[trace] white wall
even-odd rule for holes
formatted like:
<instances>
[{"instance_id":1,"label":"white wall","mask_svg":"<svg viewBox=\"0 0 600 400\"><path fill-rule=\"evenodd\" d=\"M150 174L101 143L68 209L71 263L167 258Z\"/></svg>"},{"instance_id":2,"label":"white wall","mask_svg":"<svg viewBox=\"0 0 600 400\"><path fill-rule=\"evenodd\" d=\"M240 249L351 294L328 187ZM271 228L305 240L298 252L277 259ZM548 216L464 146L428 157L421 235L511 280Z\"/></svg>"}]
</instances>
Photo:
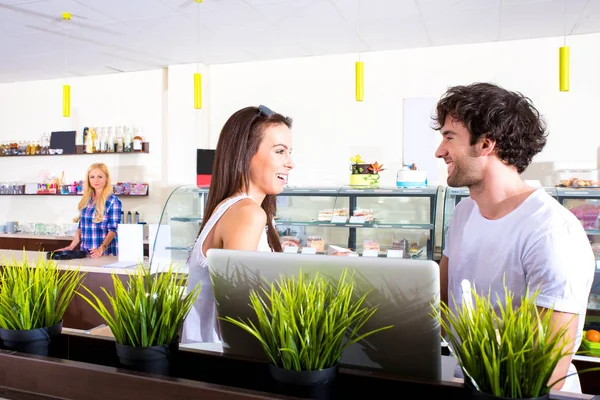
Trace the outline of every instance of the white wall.
<instances>
[{"instance_id":1,"label":"white wall","mask_svg":"<svg viewBox=\"0 0 600 400\"><path fill-rule=\"evenodd\" d=\"M104 155L45 157L24 157L16 156L0 158L0 182L13 181L40 182L40 174L44 171L59 177L64 170L66 180L71 182L85 178L86 171L90 164L101 161L108 166L113 181L144 181L150 184L150 196L140 198L122 197L124 211L140 211L141 219L154 223L159 217L163 197L163 181L161 139L163 135L163 112L162 93L164 77L162 70L144 72L107 75L70 79L71 91L71 118L62 118L62 80L54 80L6 84L0 85L0 142L12 140L39 140L43 132L63 130L76 130L80 136L83 126L136 125L144 128L144 140L150 142L150 154L122 155ZM16 220L22 223L32 222L69 223L77 214L77 203L81 197L45 196L0 196L0 223L6 220Z\"/></svg>"},{"instance_id":2,"label":"white wall","mask_svg":"<svg viewBox=\"0 0 600 400\"><path fill-rule=\"evenodd\" d=\"M294 156L297 167L290 179L290 184L346 184L348 180L349 157L358 152L370 161L377 161L391 168L382 174L382 184L395 184L395 171L402 165L402 104L404 97L440 97L448 86L483 81L495 82L509 89L520 91L530 98L548 121L550 134L547 146L535 161L554 163L553 168L578 167L595 168L600 140L594 117L600 107L600 51L600 34L568 37L568 43L571 47L571 92L561 93L558 89L558 49L563 43L563 38L557 38L403 50L362 54L361 58L365 63L365 100L361 103L354 101L354 64L357 54L211 66L211 113L210 130L211 144L215 145L219 131L228 116L241 107L263 103L276 110L294 118ZM442 181L446 175L445 166L438 162Z\"/></svg>"},{"instance_id":3,"label":"white wall","mask_svg":"<svg viewBox=\"0 0 600 400\"><path fill-rule=\"evenodd\" d=\"M412 97L439 97L448 86L479 81L491 81L529 96L547 120L551 132L547 148L535 159L537 163L550 163L552 168L600 166L600 139L594 117L600 106L600 51L600 34L568 37L571 48L571 93L558 92L558 49L563 39L557 38L369 53L360 55L365 64L365 100L361 103L354 100L354 54L208 66L180 65L161 70L70 79L72 98L72 118L61 117L61 80L29 82L0 85L0 142L12 139L36 140L46 131L118 124L137 124L144 127L145 139L150 142L150 154L52 157L24 157L0 158L0 181L37 181L42 169L59 175L64 169L67 180L82 179L89 164L100 161L108 165L115 180L143 180L150 183L150 198L123 198L125 210L140 211L143 220L157 222L168 194L178 185L195 183L196 148L215 148L222 125L232 113L245 106L264 104L294 119L294 154L296 169L290 178L292 185L339 185L348 183L349 158L358 152L367 160L382 163L389 169L382 173L381 184L394 185L396 171L402 164L403 100ZM23 222L67 222L75 215L78 198L7 196L0 198L0 223L7 219ZM203 73L204 107L201 111L193 109L193 74L198 69ZM442 180L446 177L445 166L438 162Z\"/></svg>"}]
</instances>

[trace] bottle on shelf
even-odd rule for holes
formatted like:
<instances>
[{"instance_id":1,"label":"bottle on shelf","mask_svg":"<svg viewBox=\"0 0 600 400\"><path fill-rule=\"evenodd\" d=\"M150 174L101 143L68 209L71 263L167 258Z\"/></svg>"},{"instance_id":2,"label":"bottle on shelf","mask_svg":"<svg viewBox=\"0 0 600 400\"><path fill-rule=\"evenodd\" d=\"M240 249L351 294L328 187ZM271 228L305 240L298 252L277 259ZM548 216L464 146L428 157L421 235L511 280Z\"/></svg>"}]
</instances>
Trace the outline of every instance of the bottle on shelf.
<instances>
[{"instance_id":1,"label":"bottle on shelf","mask_svg":"<svg viewBox=\"0 0 600 400\"><path fill-rule=\"evenodd\" d=\"M143 147L143 139L141 135L141 127L140 129L136 128L134 128L134 135L133 139L132 150L137 152L141 152Z\"/></svg>"},{"instance_id":2,"label":"bottle on shelf","mask_svg":"<svg viewBox=\"0 0 600 400\"><path fill-rule=\"evenodd\" d=\"M97 147L98 152L103 153L107 152L108 148L107 143L107 139L104 127L100 127L102 128L99 128L99 135L98 133L99 139L99 144L98 149Z\"/></svg>"},{"instance_id":3,"label":"bottle on shelf","mask_svg":"<svg viewBox=\"0 0 600 400\"><path fill-rule=\"evenodd\" d=\"M124 130L125 130L124 137L124 152L131 152L132 150L132 146L133 138L132 131L131 127L127 126Z\"/></svg>"},{"instance_id":4,"label":"bottle on shelf","mask_svg":"<svg viewBox=\"0 0 600 400\"><path fill-rule=\"evenodd\" d=\"M92 139L92 153L96 153L99 151L99 147L100 143L99 142L99 137L98 139L96 128L90 128L90 132Z\"/></svg>"},{"instance_id":5,"label":"bottle on shelf","mask_svg":"<svg viewBox=\"0 0 600 400\"><path fill-rule=\"evenodd\" d=\"M41 143L41 154L47 155L49 152L48 153L50 142L50 137L48 133L46 132L44 132L42 136Z\"/></svg>"},{"instance_id":6,"label":"bottle on shelf","mask_svg":"<svg viewBox=\"0 0 600 400\"><path fill-rule=\"evenodd\" d=\"M89 133L89 129L88 127L84 127L83 130L83 142L82 142L84 146L84 153L87 153L87 146Z\"/></svg>"},{"instance_id":7,"label":"bottle on shelf","mask_svg":"<svg viewBox=\"0 0 600 400\"><path fill-rule=\"evenodd\" d=\"M107 144L108 150L106 150L110 153L113 153L115 150L115 139L114 135L113 128L114 127L110 126L108 128L108 133Z\"/></svg>"},{"instance_id":8,"label":"bottle on shelf","mask_svg":"<svg viewBox=\"0 0 600 400\"><path fill-rule=\"evenodd\" d=\"M124 144L123 131L123 127L118 125L117 129L116 148L116 152L120 153L124 152Z\"/></svg>"},{"instance_id":9,"label":"bottle on shelf","mask_svg":"<svg viewBox=\"0 0 600 400\"><path fill-rule=\"evenodd\" d=\"M92 135L89 129L88 128L88 132L86 136L85 147L85 153L92 153L94 152Z\"/></svg>"}]
</instances>

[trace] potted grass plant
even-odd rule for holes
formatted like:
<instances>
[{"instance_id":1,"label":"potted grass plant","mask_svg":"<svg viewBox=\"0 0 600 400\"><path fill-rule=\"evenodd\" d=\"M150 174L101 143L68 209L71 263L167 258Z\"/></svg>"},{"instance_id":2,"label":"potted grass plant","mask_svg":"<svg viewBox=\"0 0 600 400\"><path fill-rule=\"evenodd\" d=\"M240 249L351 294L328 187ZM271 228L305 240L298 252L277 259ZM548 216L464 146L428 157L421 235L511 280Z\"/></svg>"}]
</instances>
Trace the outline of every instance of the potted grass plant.
<instances>
[{"instance_id":1,"label":"potted grass plant","mask_svg":"<svg viewBox=\"0 0 600 400\"><path fill-rule=\"evenodd\" d=\"M344 270L337 281L323 276L317 272L312 277L302 271L296 276L281 276L277 282L266 282L266 287L250 291L250 306L255 314L257 322L226 316L220 319L236 325L259 341L269 361L269 372L276 381L296 385L317 385L331 382L337 374L338 365L345 349L352 344L392 326L381 327L365 332L359 332L364 325L377 311L377 307L368 307L364 305L368 292L356 299L355 292L354 274Z\"/></svg>"},{"instance_id":2,"label":"potted grass plant","mask_svg":"<svg viewBox=\"0 0 600 400\"><path fill-rule=\"evenodd\" d=\"M178 274L178 269L171 264L164 272L154 273L140 264L135 271L130 274L127 287L116 273L112 275L114 292L112 295L105 287L101 288L108 299L108 306L95 294L83 286L88 296L78 293L104 320L109 327L115 339L117 355L121 364L127 368L138 371L166 375L170 375L172 358L179 349L179 333L184 321L200 292L200 285L185 294L185 274Z\"/></svg>"},{"instance_id":3,"label":"potted grass plant","mask_svg":"<svg viewBox=\"0 0 600 400\"><path fill-rule=\"evenodd\" d=\"M79 268L70 270L61 270L55 261L46 259L40 255L36 262L30 262L24 254L22 260L4 258L0 272L0 337L4 348L22 352L46 356L48 355L51 341L53 337L61 335L63 315L78 289L86 273L79 273Z\"/></svg>"},{"instance_id":4,"label":"potted grass plant","mask_svg":"<svg viewBox=\"0 0 600 400\"><path fill-rule=\"evenodd\" d=\"M534 303L539 291L525 293L517 304L514 300L514 295L505 286L504 291L504 303L498 298L495 303L489 296L479 295L473 287L471 301L465 301L454 311L445 303L440 303L440 308L433 312L448 337L450 350L456 357L464 375L465 386L471 393L473 399L549 399L550 388L567 376L550 383L551 376L557 364L562 357L571 353L571 344L564 339L567 333L566 326L559 329L552 335L552 308L542 313ZM598 370L594 368L585 371Z\"/></svg>"}]
</instances>

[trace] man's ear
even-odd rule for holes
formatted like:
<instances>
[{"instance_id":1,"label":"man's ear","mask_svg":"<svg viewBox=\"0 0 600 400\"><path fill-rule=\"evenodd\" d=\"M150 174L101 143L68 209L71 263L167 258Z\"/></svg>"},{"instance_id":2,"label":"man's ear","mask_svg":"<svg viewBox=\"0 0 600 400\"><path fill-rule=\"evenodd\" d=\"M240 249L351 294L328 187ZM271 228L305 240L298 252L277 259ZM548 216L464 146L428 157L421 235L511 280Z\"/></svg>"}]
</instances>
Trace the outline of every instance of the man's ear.
<instances>
[{"instance_id":1,"label":"man's ear","mask_svg":"<svg viewBox=\"0 0 600 400\"><path fill-rule=\"evenodd\" d=\"M484 137L481 143L481 147L480 154L482 156L487 156L493 153L495 149L495 144L496 144L495 140L492 140L487 137Z\"/></svg>"}]
</instances>

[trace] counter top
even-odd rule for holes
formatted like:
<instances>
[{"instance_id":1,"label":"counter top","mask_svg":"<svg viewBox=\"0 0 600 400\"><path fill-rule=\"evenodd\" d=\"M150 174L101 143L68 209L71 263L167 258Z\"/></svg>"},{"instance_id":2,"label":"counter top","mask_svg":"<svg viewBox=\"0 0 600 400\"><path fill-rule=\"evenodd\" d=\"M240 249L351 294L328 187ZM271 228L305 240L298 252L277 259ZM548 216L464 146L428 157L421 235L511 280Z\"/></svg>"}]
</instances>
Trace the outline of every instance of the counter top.
<instances>
[{"instance_id":1,"label":"counter top","mask_svg":"<svg viewBox=\"0 0 600 400\"><path fill-rule=\"evenodd\" d=\"M137 264L133 262L119 262L118 256L103 256L95 259L89 257L80 259L66 260L61 260L57 261L59 269L74 269L79 267L82 272L105 273L110 274L114 273L121 274L132 274L136 269ZM0 249L0 264L5 259L15 259L21 262L25 256L33 265L39 257L46 257L46 252L11 250ZM153 272L160 272L168 269L168 265L159 264L153 268ZM183 274L188 274L189 268L184 264L176 271ZM144 267L149 267L149 262L146 257L143 263ZM116 264L113 266L109 265Z\"/></svg>"},{"instance_id":2,"label":"counter top","mask_svg":"<svg viewBox=\"0 0 600 400\"><path fill-rule=\"evenodd\" d=\"M74 236L72 235L43 235L27 234L17 233L13 234L5 233L0 233L0 238L10 238L23 239L46 240L72 240ZM150 240L144 239L142 244L148 244Z\"/></svg>"},{"instance_id":3,"label":"counter top","mask_svg":"<svg viewBox=\"0 0 600 400\"><path fill-rule=\"evenodd\" d=\"M87 257L82 259L64 260L57 261L58 265L60 269L74 269L79 267L82 272L109 273L128 274L132 273L135 269L133 264L132 267L107 267L105 266L119 262L117 256L103 256L95 259ZM46 252L12 250L0 250L0 262L6 259L21 261L25 258L31 263L33 264L41 257L46 257ZM146 260L143 265L149 265Z\"/></svg>"}]
</instances>

